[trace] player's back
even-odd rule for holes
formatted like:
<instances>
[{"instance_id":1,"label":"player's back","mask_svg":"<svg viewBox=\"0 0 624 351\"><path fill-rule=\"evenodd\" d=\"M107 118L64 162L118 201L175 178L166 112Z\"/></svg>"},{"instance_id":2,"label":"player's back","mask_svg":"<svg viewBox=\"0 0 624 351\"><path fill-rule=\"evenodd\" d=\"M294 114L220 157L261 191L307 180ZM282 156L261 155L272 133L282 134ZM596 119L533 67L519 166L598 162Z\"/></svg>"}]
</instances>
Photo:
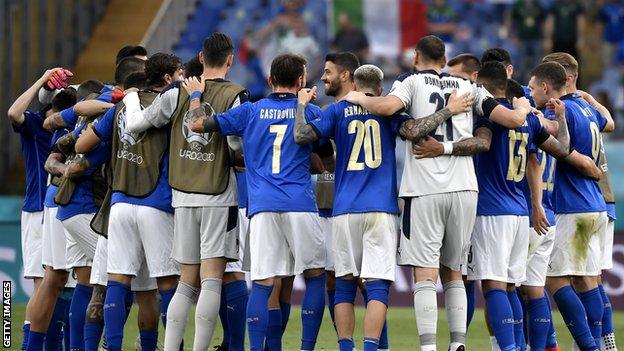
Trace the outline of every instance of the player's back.
<instances>
[{"instance_id":1,"label":"player's back","mask_svg":"<svg viewBox=\"0 0 624 351\"><path fill-rule=\"evenodd\" d=\"M598 181L583 176L576 168L566 162L558 162L555 175L555 185L553 193L553 204L555 213L580 213L605 211L606 207L604 199L598 185ZM601 146L600 130L604 127L605 121L599 113L583 100L570 94L560 97L566 107L566 117L570 138L570 150L574 150L597 161Z\"/></svg>"},{"instance_id":2,"label":"player's back","mask_svg":"<svg viewBox=\"0 0 624 351\"><path fill-rule=\"evenodd\" d=\"M528 216L527 203L519 183L524 180L526 171L528 148L536 134L541 128L539 121L534 115L530 114L523 126L513 129L509 129L486 119L480 119L475 128L486 127L492 131L491 145L488 152L480 153L475 156L479 191L477 214L485 216L498 215L515 215ZM505 99L498 99L499 103L505 106L511 106Z\"/></svg>"},{"instance_id":3,"label":"player's back","mask_svg":"<svg viewBox=\"0 0 624 351\"><path fill-rule=\"evenodd\" d=\"M287 212L316 211L315 198L309 174L312 145L299 145L294 142L294 129L297 100L296 94L275 93L255 103L242 105L248 105L246 124L242 135L245 153L245 157L248 197L248 216L264 211ZM321 115L318 106L310 105L306 107L306 119L311 120Z\"/></svg>"},{"instance_id":4,"label":"player's back","mask_svg":"<svg viewBox=\"0 0 624 351\"><path fill-rule=\"evenodd\" d=\"M477 184L471 157L457 156L441 156L434 158L417 159L412 156L412 143L405 143L405 162L399 194L406 197L418 196L468 190L477 191ZM391 94L400 98L409 107L408 111L410 116L416 119L426 117L444 108L448 98L454 88L460 88L460 83L453 78L449 80L447 75L441 74L431 70L417 72L407 77L401 82L395 82ZM458 141L460 135L472 134L472 118L463 114L455 116L439 126L433 134L438 141L453 141L455 134ZM469 81L465 80L462 84L467 92L471 85ZM458 127L453 126L457 119Z\"/></svg>"},{"instance_id":5,"label":"player's back","mask_svg":"<svg viewBox=\"0 0 624 351\"><path fill-rule=\"evenodd\" d=\"M341 101L331 105L324 111L321 123L327 123L327 128L333 127L332 137L336 143L336 179L335 196L333 216L348 213L378 212L398 213L396 179L396 159L394 154L396 137L401 122L407 120L408 116L381 117L370 113L362 107L345 101ZM329 133L322 132L324 136Z\"/></svg>"}]
</instances>

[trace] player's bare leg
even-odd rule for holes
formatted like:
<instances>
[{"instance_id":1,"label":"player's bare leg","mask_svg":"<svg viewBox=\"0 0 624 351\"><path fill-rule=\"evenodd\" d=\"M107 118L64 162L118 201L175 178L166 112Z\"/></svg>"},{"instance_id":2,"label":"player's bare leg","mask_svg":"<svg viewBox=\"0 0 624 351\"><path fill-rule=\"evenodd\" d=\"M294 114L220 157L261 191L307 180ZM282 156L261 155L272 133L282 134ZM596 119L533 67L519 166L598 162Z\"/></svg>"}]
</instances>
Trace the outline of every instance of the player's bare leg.
<instances>
[{"instance_id":1,"label":"player's bare leg","mask_svg":"<svg viewBox=\"0 0 624 351\"><path fill-rule=\"evenodd\" d=\"M450 345L449 350L454 351L460 349L462 346L465 347L465 340L467 328L467 308L468 304L467 299L465 285L462 279L461 270L455 271L441 264L439 274L443 285L445 297L445 307L447 315L447 319L450 335Z\"/></svg>"},{"instance_id":2,"label":"player's bare leg","mask_svg":"<svg viewBox=\"0 0 624 351\"><path fill-rule=\"evenodd\" d=\"M415 287L414 294L414 305L416 318L416 322L419 335L421 351L436 351L436 334L438 313L437 304L436 284L438 275L438 269L434 268L414 267L414 274Z\"/></svg>"},{"instance_id":3,"label":"player's bare leg","mask_svg":"<svg viewBox=\"0 0 624 351\"><path fill-rule=\"evenodd\" d=\"M30 314L28 318L31 324L31 331L45 333L49 326L55 306L56 300L60 295L64 288L69 276L69 272L62 270L54 270L50 267L46 267L45 273L38 290L38 294L33 294L29 302L31 307Z\"/></svg>"},{"instance_id":4,"label":"player's bare leg","mask_svg":"<svg viewBox=\"0 0 624 351\"><path fill-rule=\"evenodd\" d=\"M178 350L183 340L185 330L188 318L188 313L191 307L196 301L199 295L200 280L199 279L200 265L180 264L180 279L174 295L167 311L167 327L165 331L165 350L179 351Z\"/></svg>"},{"instance_id":5,"label":"player's bare leg","mask_svg":"<svg viewBox=\"0 0 624 351\"><path fill-rule=\"evenodd\" d=\"M202 260L200 268L201 287L196 308L195 321L195 335L193 348L196 350L204 350L208 349L213 336L220 305L222 280L226 264L226 258L210 258Z\"/></svg>"}]
</instances>

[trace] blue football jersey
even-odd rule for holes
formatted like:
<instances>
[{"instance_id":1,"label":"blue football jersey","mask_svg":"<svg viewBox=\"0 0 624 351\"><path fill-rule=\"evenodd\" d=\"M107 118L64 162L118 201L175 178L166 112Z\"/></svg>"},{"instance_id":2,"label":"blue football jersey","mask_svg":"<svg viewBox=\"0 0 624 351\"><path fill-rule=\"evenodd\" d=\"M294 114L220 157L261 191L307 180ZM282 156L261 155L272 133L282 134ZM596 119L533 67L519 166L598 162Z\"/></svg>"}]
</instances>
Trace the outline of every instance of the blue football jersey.
<instances>
[{"instance_id":1,"label":"blue football jersey","mask_svg":"<svg viewBox=\"0 0 624 351\"><path fill-rule=\"evenodd\" d=\"M342 100L329 106L322 112L322 117L310 122L321 138L333 138L336 144L336 162L333 216L349 213L382 212L398 214L396 174L395 143L399 128L402 122L410 118L406 115L400 115L389 118L373 115L360 106Z\"/></svg>"},{"instance_id":2,"label":"blue football jersey","mask_svg":"<svg viewBox=\"0 0 624 351\"><path fill-rule=\"evenodd\" d=\"M535 153L538 161L543 170L542 177L542 187L543 191L542 196L542 206L550 226L556 225L556 222L552 205L552 195L554 184L554 175L556 166L556 160L550 155L541 150L533 144L529 146L529 153ZM530 216L531 212L531 194L526 177L520 184L522 190L526 200ZM532 220L529 226L533 227Z\"/></svg>"},{"instance_id":3,"label":"blue football jersey","mask_svg":"<svg viewBox=\"0 0 624 351\"><path fill-rule=\"evenodd\" d=\"M238 197L238 207L241 208L247 208L248 200L247 187L246 176L244 171L240 172L237 171L236 173Z\"/></svg>"},{"instance_id":4,"label":"blue football jersey","mask_svg":"<svg viewBox=\"0 0 624 351\"><path fill-rule=\"evenodd\" d=\"M274 93L254 103L247 102L216 116L216 120L223 135L235 135L243 138L248 198L248 217L260 212L317 212L315 196L310 175L310 161L313 145L299 145L294 142L294 129L296 109L298 103L296 95L288 93ZM319 117L321 112L319 106L307 105L305 113L305 117L308 122Z\"/></svg>"},{"instance_id":5,"label":"blue football jersey","mask_svg":"<svg viewBox=\"0 0 624 351\"><path fill-rule=\"evenodd\" d=\"M556 167L555 180L555 185L553 193L553 205L555 213L576 213L599 212L606 210L606 205L597 181L584 176L573 166L565 162L558 162ZM574 150L593 159L597 162L601 146L600 132L606 124L606 119L595 110L584 100L571 94L560 97L566 107L566 117L570 138L570 150Z\"/></svg>"},{"instance_id":6,"label":"blue football jersey","mask_svg":"<svg viewBox=\"0 0 624 351\"><path fill-rule=\"evenodd\" d=\"M476 124L476 128L485 127L489 128L493 134L489 151L477 154L475 160L479 190L477 210L477 215L491 216L498 215L507 215L528 216L527 203L519 184L525 177L528 152L528 146L533 143L540 144L549 137L538 119L534 114L529 114L523 126L515 129L509 129L484 118L479 119ZM501 105L512 108L506 99L497 99Z\"/></svg>"},{"instance_id":7,"label":"blue football jersey","mask_svg":"<svg viewBox=\"0 0 624 351\"><path fill-rule=\"evenodd\" d=\"M26 189L23 201L22 210L26 212L35 212L42 211L46 190L47 173L44 168L45 163L50 151L50 143L52 134L43 128L43 122L45 118L44 111L37 112L25 111L23 124L17 126L13 126L14 131L20 135L21 149L24 158L26 181Z\"/></svg>"}]
</instances>

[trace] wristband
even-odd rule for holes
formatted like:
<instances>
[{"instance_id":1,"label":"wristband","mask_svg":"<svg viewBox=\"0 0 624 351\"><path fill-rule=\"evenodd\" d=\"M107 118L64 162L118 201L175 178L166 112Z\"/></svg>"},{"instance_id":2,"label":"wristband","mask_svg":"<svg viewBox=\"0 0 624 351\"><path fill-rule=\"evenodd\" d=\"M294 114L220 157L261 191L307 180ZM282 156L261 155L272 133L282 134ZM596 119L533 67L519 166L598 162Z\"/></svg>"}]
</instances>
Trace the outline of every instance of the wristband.
<instances>
[{"instance_id":1,"label":"wristband","mask_svg":"<svg viewBox=\"0 0 624 351\"><path fill-rule=\"evenodd\" d=\"M453 143L451 142L442 142L444 150L443 153L445 155L451 155L453 151Z\"/></svg>"},{"instance_id":2,"label":"wristband","mask_svg":"<svg viewBox=\"0 0 624 351\"><path fill-rule=\"evenodd\" d=\"M201 99L202 94L203 93L199 91L195 91L193 92L192 92L190 96L191 100L196 99Z\"/></svg>"}]
</instances>

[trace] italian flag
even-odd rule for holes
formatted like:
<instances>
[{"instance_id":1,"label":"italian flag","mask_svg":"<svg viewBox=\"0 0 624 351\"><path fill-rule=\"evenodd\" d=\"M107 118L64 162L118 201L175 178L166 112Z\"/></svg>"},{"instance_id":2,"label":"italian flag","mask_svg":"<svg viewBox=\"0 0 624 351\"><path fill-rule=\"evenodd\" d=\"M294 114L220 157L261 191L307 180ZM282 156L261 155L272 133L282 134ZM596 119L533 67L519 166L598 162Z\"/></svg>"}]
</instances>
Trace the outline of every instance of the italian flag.
<instances>
[{"instance_id":1,"label":"italian flag","mask_svg":"<svg viewBox=\"0 0 624 351\"><path fill-rule=\"evenodd\" d=\"M335 33L338 29L338 16L342 13L348 13L353 24L363 29L368 37L370 48L370 53L375 56L390 57L395 57L399 55L406 49L414 46L419 39L426 34L426 6L422 0L330 0L329 14Z\"/></svg>"}]
</instances>

